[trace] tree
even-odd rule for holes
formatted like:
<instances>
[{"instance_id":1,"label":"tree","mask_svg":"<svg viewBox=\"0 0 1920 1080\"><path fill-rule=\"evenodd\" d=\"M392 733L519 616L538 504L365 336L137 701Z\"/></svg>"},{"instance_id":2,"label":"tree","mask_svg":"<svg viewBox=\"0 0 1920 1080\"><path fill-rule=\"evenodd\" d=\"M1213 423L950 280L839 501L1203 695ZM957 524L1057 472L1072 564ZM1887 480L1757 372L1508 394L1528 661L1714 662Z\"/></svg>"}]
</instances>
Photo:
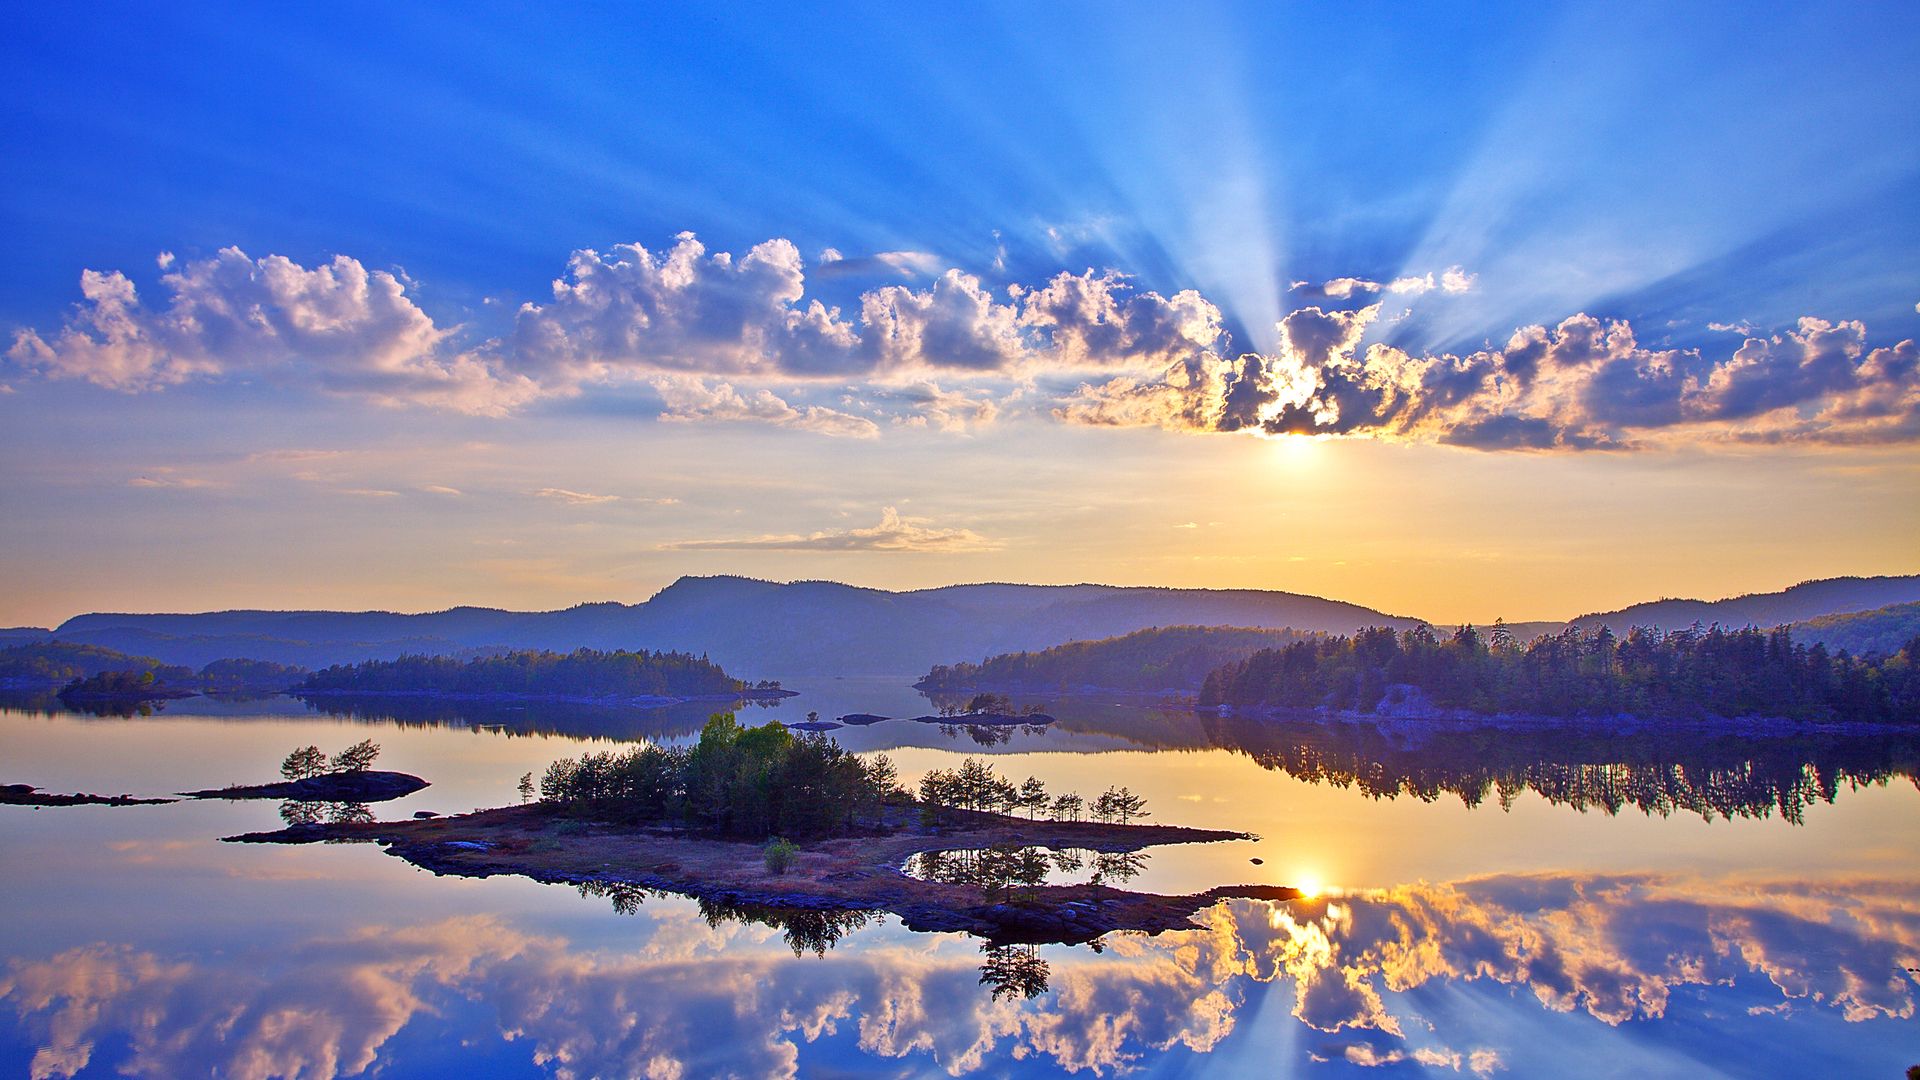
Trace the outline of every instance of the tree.
<instances>
[{"instance_id":1,"label":"tree","mask_svg":"<svg viewBox=\"0 0 1920 1080\"><path fill-rule=\"evenodd\" d=\"M1055 821L1080 822L1085 800L1076 793L1065 793L1055 798L1052 803L1051 814Z\"/></svg>"},{"instance_id":2,"label":"tree","mask_svg":"<svg viewBox=\"0 0 1920 1080\"><path fill-rule=\"evenodd\" d=\"M518 783L518 791L522 800L523 804L531 801L534 794L534 785L532 773L528 772L521 777Z\"/></svg>"},{"instance_id":3,"label":"tree","mask_svg":"<svg viewBox=\"0 0 1920 1080\"><path fill-rule=\"evenodd\" d=\"M369 739L355 744L335 756L332 762L333 772L362 772L368 770L381 751L381 746Z\"/></svg>"},{"instance_id":4,"label":"tree","mask_svg":"<svg viewBox=\"0 0 1920 1080\"><path fill-rule=\"evenodd\" d=\"M1027 810L1030 820L1034 819L1040 811L1047 808L1050 802L1043 782L1036 777L1030 776L1019 787L1019 805Z\"/></svg>"},{"instance_id":5,"label":"tree","mask_svg":"<svg viewBox=\"0 0 1920 1080\"><path fill-rule=\"evenodd\" d=\"M288 781L296 781L323 774L327 771L327 757L317 746L310 745L291 752L281 765L281 773Z\"/></svg>"}]
</instances>

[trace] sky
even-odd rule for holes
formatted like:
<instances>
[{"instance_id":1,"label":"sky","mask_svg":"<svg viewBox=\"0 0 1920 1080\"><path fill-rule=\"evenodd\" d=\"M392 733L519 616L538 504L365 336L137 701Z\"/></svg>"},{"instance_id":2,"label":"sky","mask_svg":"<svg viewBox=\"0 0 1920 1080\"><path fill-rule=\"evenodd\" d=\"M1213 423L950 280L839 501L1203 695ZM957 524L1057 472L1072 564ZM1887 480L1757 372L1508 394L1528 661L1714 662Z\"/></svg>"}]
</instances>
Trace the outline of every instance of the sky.
<instances>
[{"instance_id":1,"label":"sky","mask_svg":"<svg viewBox=\"0 0 1920 1080\"><path fill-rule=\"evenodd\" d=\"M429 610L465 603L530 608L644 598L684 573L831 579L890 589L995 580L1285 589L1447 622L1563 618L1662 596L1723 597L1831 575L1920 572L1920 15L1909 5L1477 5L1472 10L1248 5L755 6L639 12L620 5L405 7L351 3L297 10L250 5L20 11L0 49L0 560L0 624L51 625L82 611L302 607Z\"/></svg>"}]
</instances>

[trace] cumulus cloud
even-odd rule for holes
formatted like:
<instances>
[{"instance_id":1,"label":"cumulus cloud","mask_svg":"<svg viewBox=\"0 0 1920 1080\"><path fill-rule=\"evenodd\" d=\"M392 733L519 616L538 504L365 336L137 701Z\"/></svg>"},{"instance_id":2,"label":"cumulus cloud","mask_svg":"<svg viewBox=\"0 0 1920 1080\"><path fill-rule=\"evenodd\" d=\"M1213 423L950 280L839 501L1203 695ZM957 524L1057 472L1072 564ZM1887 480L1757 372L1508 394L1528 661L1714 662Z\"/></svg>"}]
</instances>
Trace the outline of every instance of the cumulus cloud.
<instances>
[{"instance_id":1,"label":"cumulus cloud","mask_svg":"<svg viewBox=\"0 0 1920 1080\"><path fill-rule=\"evenodd\" d=\"M483 359L443 348L448 334L414 303L393 273L369 269L345 255L309 269L277 254L255 260L233 247L208 258L179 264L168 256L161 282L169 297L163 307L147 307L124 273L87 270L81 275L82 302L61 330L46 338L32 328L19 331L6 355L13 362L55 378L83 379L103 387L130 392L160 389L204 377L294 377L331 391L389 404L422 403L481 413L502 413L534 397L537 388L526 377L505 375Z\"/></svg>"},{"instance_id":2,"label":"cumulus cloud","mask_svg":"<svg viewBox=\"0 0 1920 1080\"><path fill-rule=\"evenodd\" d=\"M1037 285L996 287L917 251L861 256L868 265L920 279L868 289L849 313L807 295L808 268L791 241L770 238L736 257L684 232L658 252L637 243L576 251L545 302L523 304L501 338L465 345L418 306L404 278L342 256L309 269L275 254L256 260L231 247L206 260L163 259L164 304L147 306L123 273L85 271L81 303L58 331L19 330L6 356L18 367L131 393L204 380L289 380L375 401L502 415L542 398L586 394L605 384L648 382L662 399L662 420L760 423L831 436L873 438L889 423L954 432L977 431L1023 397L1034 411L1073 424L1417 440L1492 450L1626 449L1670 443L1877 443L1920 441L1920 387L1913 341L1872 347L1861 322L1809 318L1770 336L1741 323L1710 324L1743 337L1732 351L1642 346L1629 322L1577 313L1555 324L1520 327L1503 344L1461 354L1412 352L1383 339L1380 301L1356 308L1314 303L1286 315L1274 351L1234 353L1221 309L1193 289L1162 295L1110 269L1058 274ZM1382 281L1356 277L1294 283L1300 297L1327 301L1469 291L1475 277L1458 266ZM850 273L856 261L829 249L812 272ZM838 408L818 401L818 387L853 384Z\"/></svg>"},{"instance_id":3,"label":"cumulus cloud","mask_svg":"<svg viewBox=\"0 0 1920 1080\"><path fill-rule=\"evenodd\" d=\"M1382 342L1359 348L1379 305L1348 311L1298 309L1280 323L1281 345L1272 355L1246 354L1219 380L1181 377L1149 382L1126 378L1082 386L1055 411L1063 420L1099 424L1144 424L1218 431L1256 430L1271 434L1333 434L1430 441L1490 450L1627 448L1664 441L1809 441L1839 444L1920 439L1920 390L1914 342L1869 349L1862 323L1803 318L1794 329L1768 337L1749 336L1731 355L1719 359L1697 350L1642 347L1629 323L1576 314L1553 327L1528 326L1513 333L1504 346L1466 354L1415 354Z\"/></svg>"},{"instance_id":4,"label":"cumulus cloud","mask_svg":"<svg viewBox=\"0 0 1920 1080\"><path fill-rule=\"evenodd\" d=\"M960 528L937 528L927 523L926 519L902 517L894 507L885 507L876 526L807 534L767 535L749 538L692 540L663 545L674 550L780 550L854 552L967 552L996 549L999 544L971 530Z\"/></svg>"},{"instance_id":5,"label":"cumulus cloud","mask_svg":"<svg viewBox=\"0 0 1920 1080\"><path fill-rule=\"evenodd\" d=\"M931 427L944 432L963 433L992 424L1002 408L993 389L987 388L947 390L931 380L874 388L866 397L892 412L895 425L914 427Z\"/></svg>"}]
</instances>

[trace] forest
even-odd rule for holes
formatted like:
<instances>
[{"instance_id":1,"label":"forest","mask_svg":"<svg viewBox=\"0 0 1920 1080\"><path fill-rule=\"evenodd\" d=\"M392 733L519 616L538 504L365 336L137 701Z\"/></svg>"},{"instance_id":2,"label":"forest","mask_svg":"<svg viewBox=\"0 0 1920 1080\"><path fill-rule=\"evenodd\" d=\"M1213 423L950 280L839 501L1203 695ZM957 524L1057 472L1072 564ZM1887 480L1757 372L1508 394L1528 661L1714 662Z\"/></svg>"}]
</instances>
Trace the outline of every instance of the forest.
<instances>
[{"instance_id":1,"label":"forest","mask_svg":"<svg viewBox=\"0 0 1920 1080\"><path fill-rule=\"evenodd\" d=\"M1036 693L1100 690L1130 692L1193 691L1211 671L1264 649L1280 648L1315 635L1292 630L1193 626L1148 629L1099 640L1070 642L1039 651L1001 654L976 663L965 662L934 666L915 686L930 693L953 693L983 689Z\"/></svg>"},{"instance_id":2,"label":"forest","mask_svg":"<svg viewBox=\"0 0 1920 1080\"><path fill-rule=\"evenodd\" d=\"M1367 713L1427 708L1562 717L1638 716L1647 718L1760 717L1802 720L1920 721L1920 638L1887 657L1866 659L1795 642L1789 630L1694 628L1666 633L1638 628L1620 637L1605 628L1584 631L1573 628L1520 645L1498 624L1486 636L1468 626L1442 638L1425 626L1399 633L1374 627L1354 635L1303 640L1224 665L1205 677L1198 700L1199 707L1329 708Z\"/></svg>"},{"instance_id":3,"label":"forest","mask_svg":"<svg viewBox=\"0 0 1920 1080\"><path fill-rule=\"evenodd\" d=\"M302 692L393 693L433 693L455 695L513 695L586 698L723 696L738 693L749 688L706 658L678 652L604 651L582 648L568 653L522 650L464 660L447 657L414 655L331 667L314 672L297 689Z\"/></svg>"}]
</instances>

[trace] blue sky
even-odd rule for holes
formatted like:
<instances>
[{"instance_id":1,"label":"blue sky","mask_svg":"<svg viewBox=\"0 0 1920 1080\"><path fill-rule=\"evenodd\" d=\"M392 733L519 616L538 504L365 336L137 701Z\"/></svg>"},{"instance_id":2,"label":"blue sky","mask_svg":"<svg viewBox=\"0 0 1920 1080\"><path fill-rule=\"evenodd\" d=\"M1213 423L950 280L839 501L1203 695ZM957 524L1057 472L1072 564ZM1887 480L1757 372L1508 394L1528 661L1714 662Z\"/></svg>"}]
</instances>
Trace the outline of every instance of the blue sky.
<instances>
[{"instance_id":1,"label":"blue sky","mask_svg":"<svg viewBox=\"0 0 1920 1080\"><path fill-rule=\"evenodd\" d=\"M125 486L201 469L203 485L163 511L204 520L218 456L295 452L275 440L300 415L352 450L407 441L406 463L478 440L550 455L553 443L591 438L582 458L688 450L748 468L766 425L782 432L767 472L858 477L914 439L951 458L1047 460L1056 497L1098 486L1115 437L1143 456L1217 456L1224 473L1251 451L1226 434L1333 439L1343 461L1357 440L1471 448L1446 470L1462 492L1487 484L1487 454L1633 454L1665 465L1708 447L1699 483L1786 458L1865 475L1859 499L1909 491L1920 423L1909 340L1920 330L1920 16L1909 6L1513 5L1472 9L1044 6L629 9L623 7L402 9L381 5L38 10L18 17L0 48L0 80L12 105L0 122L0 321L14 346L0 363L4 501L44 522L7 536L13 572L40 576L74 546L59 530L124 523ZM843 499L760 530L805 539L916 499L951 503L931 532L982 537L1006 554L990 567L951 562L959 546L905 536L869 579L897 584L996 570L1013 576L1077 578L954 502L895 479L847 485ZM318 285L273 285L326 267L391 285L392 306L307 338L206 323L217 306L310 324ZM690 230L703 246L688 265L782 240L766 282L716 272L697 296L631 277ZM581 249L622 296L612 314L554 298ZM1078 298L1032 299L1064 273L1132 313L1125 333ZM28 447L96 422L108 429L51 472ZM664 555L632 580L588 574L569 589L626 592L673 576ZM635 549L720 538L712 520L628 536ZM1830 567L1889 567L1899 543L1889 530ZM235 532L287 510L264 496L256 508L219 511ZM1684 495L1654 484L1638 516L1659 522ZM107 338L124 292L142 349ZM1251 554L1236 584L1289 584ZM1168 579L1162 569L1093 560L1103 574ZM670 335L660 306L678 298L694 313ZM39 600L39 613L94 597L62 592ZM445 544L446 517L405 544ZM81 308L83 269L109 277ZM790 324L816 300L824 313L801 334ZM1758 588L1770 564L1758 554L1743 570Z\"/></svg>"}]
</instances>

